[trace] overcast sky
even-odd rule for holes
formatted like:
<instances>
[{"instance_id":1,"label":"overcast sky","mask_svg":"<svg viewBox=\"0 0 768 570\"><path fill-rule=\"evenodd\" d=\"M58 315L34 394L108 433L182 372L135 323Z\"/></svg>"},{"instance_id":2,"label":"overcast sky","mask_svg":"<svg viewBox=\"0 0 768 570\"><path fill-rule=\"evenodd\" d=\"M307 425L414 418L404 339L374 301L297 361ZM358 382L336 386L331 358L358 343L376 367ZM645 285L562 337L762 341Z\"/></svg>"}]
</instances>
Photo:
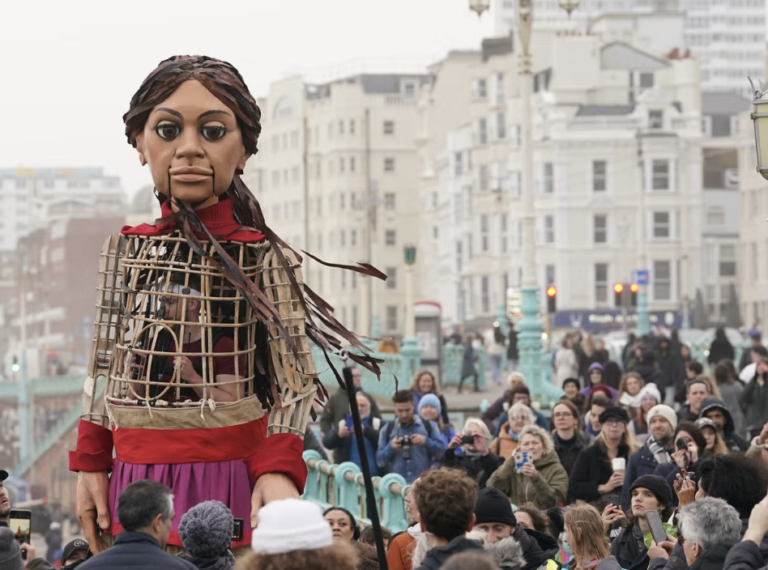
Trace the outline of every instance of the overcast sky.
<instances>
[{"instance_id":1,"label":"overcast sky","mask_svg":"<svg viewBox=\"0 0 768 570\"><path fill-rule=\"evenodd\" d=\"M103 166L108 174L119 175L129 194L151 181L148 171L139 166L135 151L125 142L121 118L135 89L160 60L174 54L203 54L227 60L238 67L255 96L265 95L270 82L297 72L332 69L365 57L382 65L387 58L400 65L425 63L439 58L450 49L477 48L482 37L490 35L493 27L489 12L480 21L468 8L468 0L135 0L126 2L119 0L50 0L35 2L3 2L0 50L4 55L0 93L4 115L0 136L0 167L52 167Z\"/></svg>"}]
</instances>

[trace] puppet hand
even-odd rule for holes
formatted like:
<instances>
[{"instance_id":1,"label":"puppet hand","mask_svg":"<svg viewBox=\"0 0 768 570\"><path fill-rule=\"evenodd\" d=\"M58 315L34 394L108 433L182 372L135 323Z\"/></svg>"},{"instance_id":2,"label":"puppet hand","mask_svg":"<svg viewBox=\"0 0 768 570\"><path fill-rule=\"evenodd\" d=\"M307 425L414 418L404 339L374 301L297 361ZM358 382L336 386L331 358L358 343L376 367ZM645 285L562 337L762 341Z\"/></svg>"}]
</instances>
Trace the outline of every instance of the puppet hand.
<instances>
[{"instance_id":1,"label":"puppet hand","mask_svg":"<svg viewBox=\"0 0 768 570\"><path fill-rule=\"evenodd\" d=\"M107 472L82 472L78 473L77 492L77 517L92 552L97 554L108 547L101 538L100 531L108 531L111 527L108 509L108 500L109 478Z\"/></svg>"},{"instance_id":2,"label":"puppet hand","mask_svg":"<svg viewBox=\"0 0 768 570\"><path fill-rule=\"evenodd\" d=\"M266 473L257 479L252 495L251 516L251 528L256 528L258 524L258 512L261 507L273 501L291 498L299 499L300 495L294 483L285 475L281 473Z\"/></svg>"}]
</instances>

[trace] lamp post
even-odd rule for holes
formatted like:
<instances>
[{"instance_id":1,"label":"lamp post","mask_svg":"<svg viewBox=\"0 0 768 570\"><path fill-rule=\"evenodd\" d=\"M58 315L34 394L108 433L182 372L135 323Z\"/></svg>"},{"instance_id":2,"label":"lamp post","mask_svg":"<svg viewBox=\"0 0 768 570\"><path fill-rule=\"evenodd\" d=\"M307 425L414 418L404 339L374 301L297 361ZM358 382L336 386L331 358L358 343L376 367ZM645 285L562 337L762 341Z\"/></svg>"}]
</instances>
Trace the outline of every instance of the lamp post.
<instances>
[{"instance_id":1,"label":"lamp post","mask_svg":"<svg viewBox=\"0 0 768 570\"><path fill-rule=\"evenodd\" d=\"M520 43L520 60L519 64L520 84L521 154L521 200L523 249L521 319L518 326L518 345L520 356L520 369L525 376L534 398L540 398L548 393L542 373L542 334L544 330L543 324L539 318L540 308L538 293L536 265L535 226L533 135L532 126L532 89L533 85L532 56L530 47L533 23L533 0L517 0L517 11L516 15L518 36ZM489 7L490 0L469 0L470 8L479 14ZM560 6L570 13L580 5L580 0L560 0Z\"/></svg>"},{"instance_id":2,"label":"lamp post","mask_svg":"<svg viewBox=\"0 0 768 570\"><path fill-rule=\"evenodd\" d=\"M404 381L411 379L420 366L421 349L416 338L415 315L414 273L416 258L416 246L408 243L404 248L405 274L405 301L406 305L405 316L404 336L401 351L402 375Z\"/></svg>"},{"instance_id":3,"label":"lamp post","mask_svg":"<svg viewBox=\"0 0 768 570\"><path fill-rule=\"evenodd\" d=\"M755 88L754 82L750 79L754 92L754 97L753 102L754 110L751 115L755 128L756 155L757 161L757 171L766 179L768 179L768 89L766 89L762 82L759 82L758 88Z\"/></svg>"}]
</instances>

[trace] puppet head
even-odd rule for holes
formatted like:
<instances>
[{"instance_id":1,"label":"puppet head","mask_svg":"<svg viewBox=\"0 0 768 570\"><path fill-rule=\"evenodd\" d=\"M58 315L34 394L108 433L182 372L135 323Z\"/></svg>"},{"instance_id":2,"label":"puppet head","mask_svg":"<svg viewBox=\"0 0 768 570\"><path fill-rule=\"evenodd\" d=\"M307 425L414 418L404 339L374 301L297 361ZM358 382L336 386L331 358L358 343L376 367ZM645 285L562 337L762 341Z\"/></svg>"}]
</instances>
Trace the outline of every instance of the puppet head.
<instances>
[{"instance_id":1,"label":"puppet head","mask_svg":"<svg viewBox=\"0 0 768 570\"><path fill-rule=\"evenodd\" d=\"M232 189L234 176L242 174L247 158L257 152L257 143L261 128L260 121L261 111L239 72L230 63L204 56L174 56L162 62L145 80L131 100L129 111L123 117L128 142L138 150L142 165L148 164L161 202L170 197L186 201L195 207L207 206L217 202L219 196Z\"/></svg>"}]
</instances>

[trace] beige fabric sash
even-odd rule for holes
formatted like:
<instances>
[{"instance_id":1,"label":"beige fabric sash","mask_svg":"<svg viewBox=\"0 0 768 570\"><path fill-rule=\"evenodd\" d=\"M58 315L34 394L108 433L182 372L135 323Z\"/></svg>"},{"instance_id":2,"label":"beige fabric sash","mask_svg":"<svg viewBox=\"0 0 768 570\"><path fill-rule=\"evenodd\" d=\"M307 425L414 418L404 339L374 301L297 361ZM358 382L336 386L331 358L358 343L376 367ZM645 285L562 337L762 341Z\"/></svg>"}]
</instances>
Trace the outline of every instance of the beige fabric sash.
<instances>
[{"instance_id":1,"label":"beige fabric sash","mask_svg":"<svg viewBox=\"0 0 768 570\"><path fill-rule=\"evenodd\" d=\"M107 407L109 415L115 428L175 430L182 429L207 429L228 427L244 424L263 417L265 412L257 396L252 396L236 402L230 403L216 403L214 411L210 408L206 402L205 406L201 403L195 407L177 408L167 408L132 405L125 405L107 402Z\"/></svg>"}]
</instances>

